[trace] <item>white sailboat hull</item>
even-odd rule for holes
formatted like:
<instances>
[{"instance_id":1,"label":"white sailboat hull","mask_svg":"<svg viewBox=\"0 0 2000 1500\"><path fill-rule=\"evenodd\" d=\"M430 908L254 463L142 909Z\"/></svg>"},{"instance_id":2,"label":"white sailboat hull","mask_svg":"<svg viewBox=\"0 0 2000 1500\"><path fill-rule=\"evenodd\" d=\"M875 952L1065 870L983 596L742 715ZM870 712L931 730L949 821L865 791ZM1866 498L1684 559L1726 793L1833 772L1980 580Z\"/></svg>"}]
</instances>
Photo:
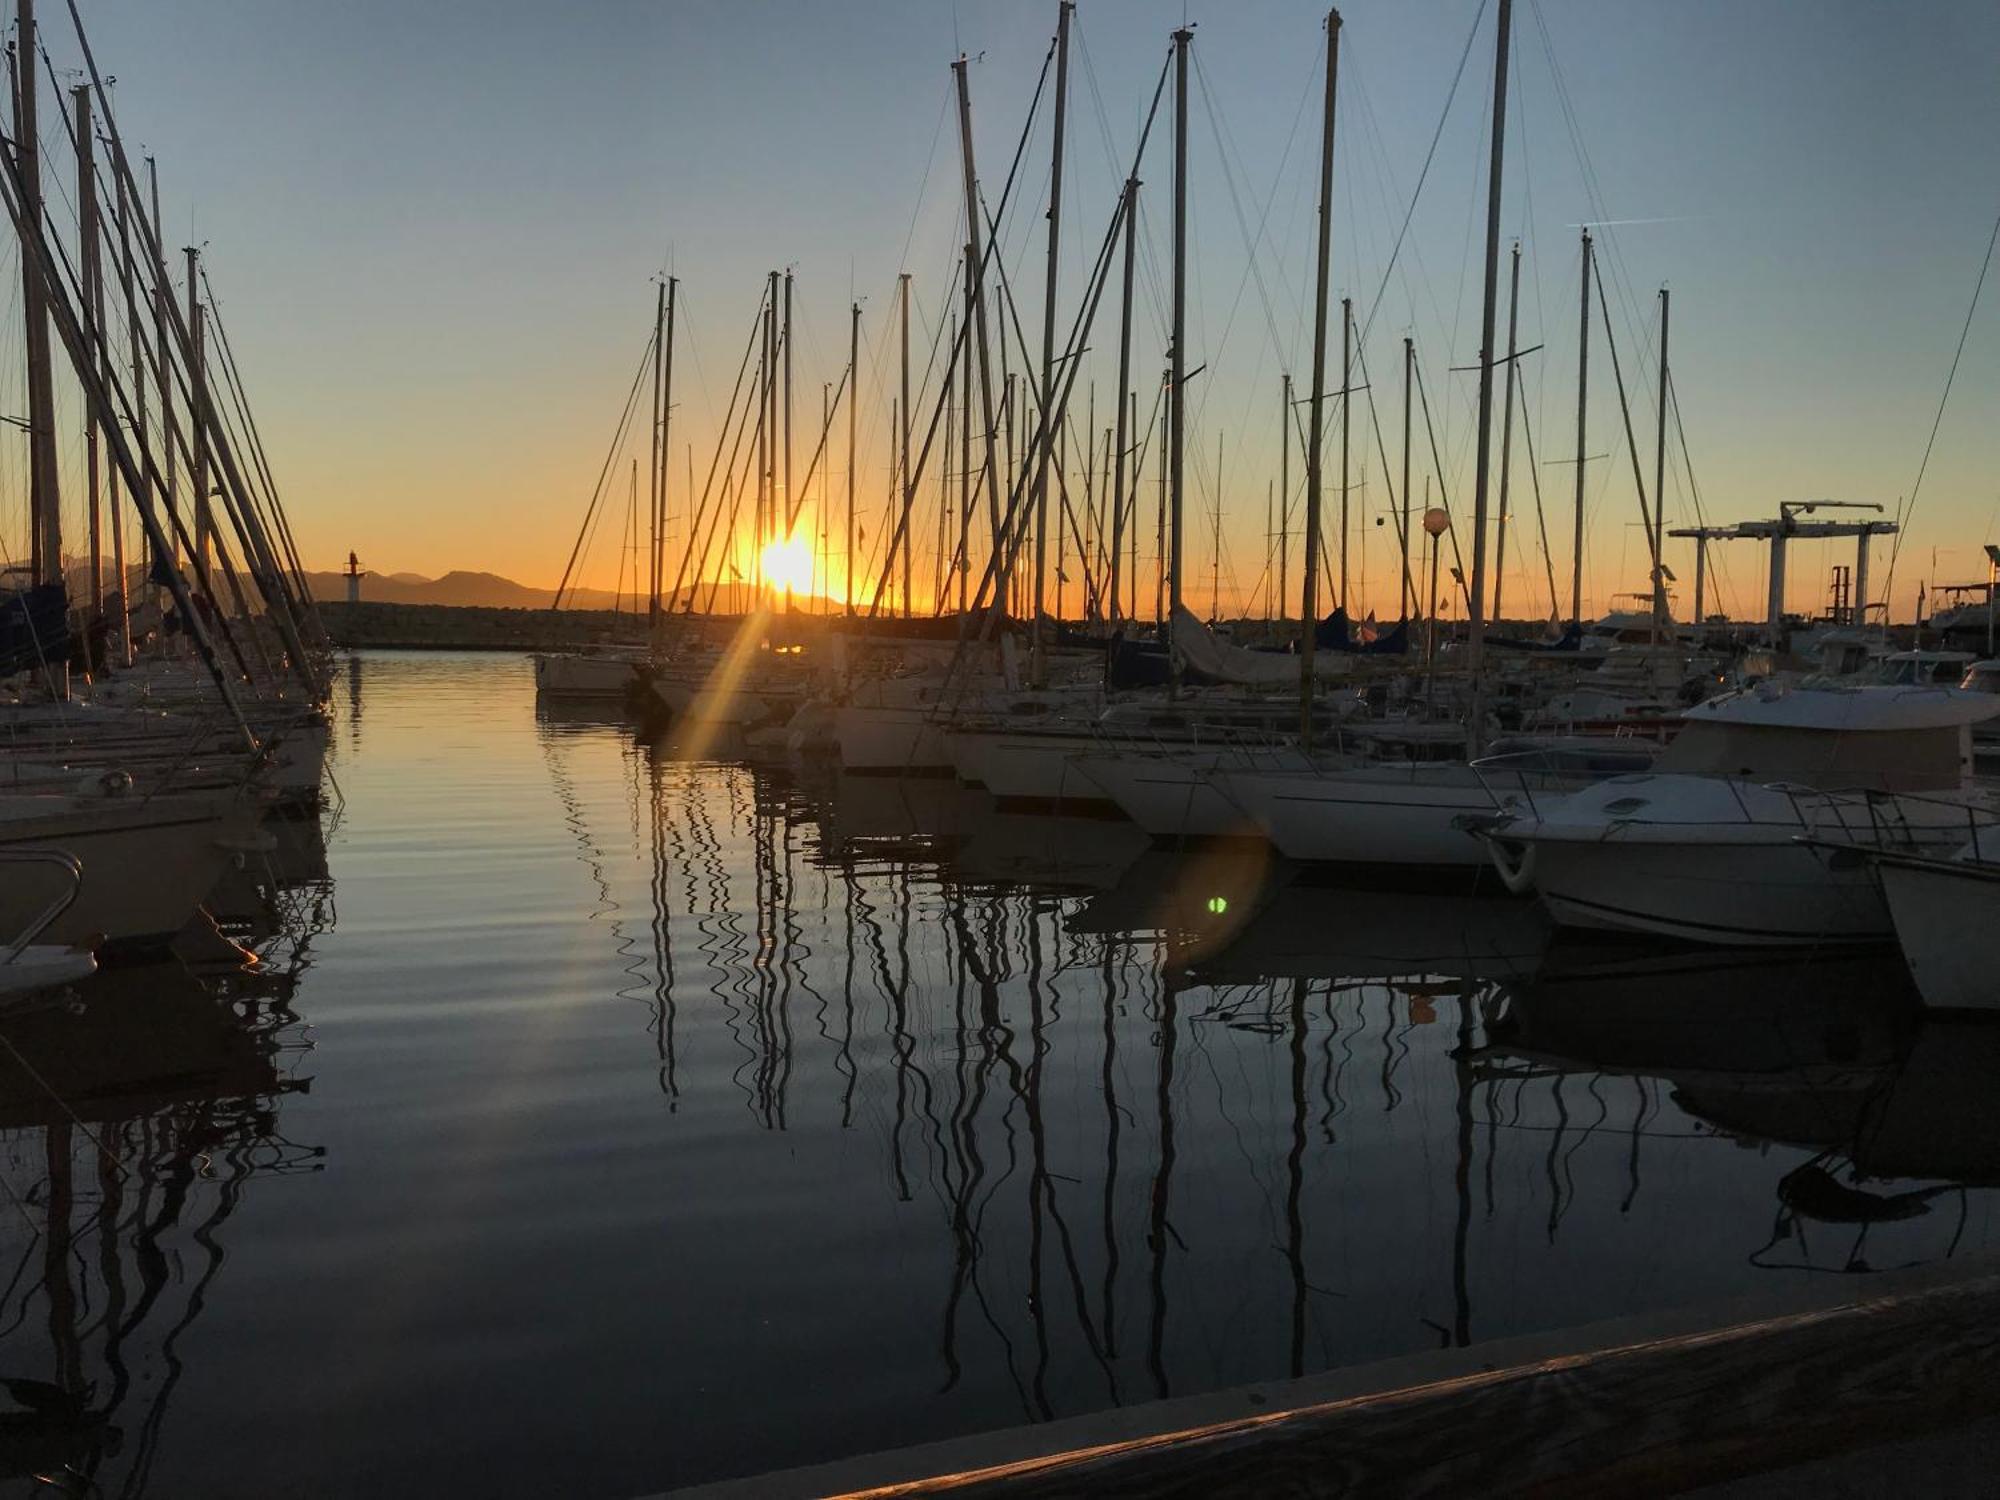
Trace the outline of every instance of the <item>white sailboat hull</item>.
<instances>
[{"instance_id":1,"label":"white sailboat hull","mask_svg":"<svg viewBox=\"0 0 2000 1500\"><path fill-rule=\"evenodd\" d=\"M957 768L962 779L978 781L1000 801L1117 810L1096 782L1081 773L1075 764L1076 757L1096 743L1091 737L1078 734L1004 733L961 731L952 736ZM966 776L968 763L976 769L976 776Z\"/></svg>"},{"instance_id":2,"label":"white sailboat hull","mask_svg":"<svg viewBox=\"0 0 2000 1500\"><path fill-rule=\"evenodd\" d=\"M1368 768L1324 773L1289 771L1220 771L1210 777L1223 795L1251 818L1280 853L1299 861L1442 868L1476 868L1488 862L1486 850L1460 823L1466 816L1492 814L1498 807L1494 794L1465 766Z\"/></svg>"},{"instance_id":3,"label":"white sailboat hull","mask_svg":"<svg viewBox=\"0 0 2000 1500\"><path fill-rule=\"evenodd\" d=\"M1263 837L1263 830L1253 817L1216 787L1207 775L1225 763L1224 752L1191 752L1185 755L1102 752L1076 757L1072 766L1147 834L1156 839L1240 837Z\"/></svg>"},{"instance_id":4,"label":"white sailboat hull","mask_svg":"<svg viewBox=\"0 0 2000 1500\"><path fill-rule=\"evenodd\" d=\"M799 694L788 692L767 692L739 684L729 688L719 688L707 680L661 677L652 684L655 695L677 719L749 728L775 721L799 703Z\"/></svg>"},{"instance_id":5,"label":"white sailboat hull","mask_svg":"<svg viewBox=\"0 0 2000 1500\"><path fill-rule=\"evenodd\" d=\"M537 693L560 696L622 698L634 684L637 668L633 661L617 657L558 654L538 654L533 658Z\"/></svg>"},{"instance_id":6,"label":"white sailboat hull","mask_svg":"<svg viewBox=\"0 0 2000 1500\"><path fill-rule=\"evenodd\" d=\"M866 774L931 774L955 770L949 738L932 718L929 706L881 706L844 704L834 710L833 729L845 771Z\"/></svg>"},{"instance_id":7,"label":"white sailboat hull","mask_svg":"<svg viewBox=\"0 0 2000 1500\"><path fill-rule=\"evenodd\" d=\"M62 945L100 938L114 945L139 947L165 944L184 927L234 860L265 842L249 809L233 798L163 796L78 806L47 798L57 806L0 817L0 849L55 848L76 857L84 873L75 901L40 935L41 942ZM0 869L0 940L10 940L41 914L62 886L47 871L12 865Z\"/></svg>"}]
</instances>

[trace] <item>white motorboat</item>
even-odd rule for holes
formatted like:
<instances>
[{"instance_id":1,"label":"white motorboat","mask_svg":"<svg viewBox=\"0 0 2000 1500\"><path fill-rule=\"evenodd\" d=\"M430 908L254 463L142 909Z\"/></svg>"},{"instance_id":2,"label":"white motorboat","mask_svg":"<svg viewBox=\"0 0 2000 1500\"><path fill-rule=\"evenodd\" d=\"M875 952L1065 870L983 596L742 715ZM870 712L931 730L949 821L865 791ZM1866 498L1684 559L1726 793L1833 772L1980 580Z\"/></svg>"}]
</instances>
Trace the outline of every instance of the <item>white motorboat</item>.
<instances>
[{"instance_id":1,"label":"white motorboat","mask_svg":"<svg viewBox=\"0 0 2000 1500\"><path fill-rule=\"evenodd\" d=\"M2000 700L1944 687L1791 687L1769 682L1708 701L1683 713L1681 731L1648 774L1619 776L1557 798L1541 797L1483 831L1503 875L1515 890L1535 889L1557 921L1567 925L1643 932L1710 944L1783 945L1880 941L1891 933L1890 915L1867 859L1854 845L1943 854L1964 841L1968 811L1986 796L1968 785L1970 725L2000 712Z\"/></svg>"},{"instance_id":2,"label":"white motorboat","mask_svg":"<svg viewBox=\"0 0 2000 1500\"><path fill-rule=\"evenodd\" d=\"M1985 941L2000 921L2000 828L1988 825L1947 858L1879 849L1871 855L1899 944L1926 1006L1935 1009L2000 1011L2000 972Z\"/></svg>"}]
</instances>

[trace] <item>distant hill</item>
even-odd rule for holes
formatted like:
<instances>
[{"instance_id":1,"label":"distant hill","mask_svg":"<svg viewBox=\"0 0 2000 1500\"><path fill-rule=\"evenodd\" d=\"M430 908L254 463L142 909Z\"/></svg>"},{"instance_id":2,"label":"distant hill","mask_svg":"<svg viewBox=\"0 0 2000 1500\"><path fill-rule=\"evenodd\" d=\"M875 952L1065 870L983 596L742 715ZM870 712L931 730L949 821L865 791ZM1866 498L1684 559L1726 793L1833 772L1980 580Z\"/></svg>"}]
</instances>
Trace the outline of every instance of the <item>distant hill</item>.
<instances>
[{"instance_id":1,"label":"distant hill","mask_svg":"<svg viewBox=\"0 0 2000 1500\"><path fill-rule=\"evenodd\" d=\"M415 573L364 574L359 593L363 602L527 609L548 609L553 602L554 590L523 585L499 575L478 571L454 570L434 580ZM308 583L316 598L337 602L346 598L346 575L336 572L307 572ZM584 589L565 597L565 608L608 609L614 605L613 595L607 591ZM629 596L624 602L626 609L633 607Z\"/></svg>"}]
</instances>

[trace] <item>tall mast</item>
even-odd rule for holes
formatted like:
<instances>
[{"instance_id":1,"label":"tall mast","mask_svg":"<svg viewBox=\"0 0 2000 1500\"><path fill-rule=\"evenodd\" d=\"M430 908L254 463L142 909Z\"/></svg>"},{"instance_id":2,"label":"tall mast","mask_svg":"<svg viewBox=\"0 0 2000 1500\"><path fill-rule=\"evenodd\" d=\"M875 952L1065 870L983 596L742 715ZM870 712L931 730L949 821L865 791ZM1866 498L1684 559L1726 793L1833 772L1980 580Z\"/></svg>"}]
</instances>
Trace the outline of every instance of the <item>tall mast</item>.
<instances>
[{"instance_id":1,"label":"tall mast","mask_svg":"<svg viewBox=\"0 0 2000 1500\"><path fill-rule=\"evenodd\" d=\"M903 511L902 612L906 619L912 614L911 583L911 546L913 493L910 458L910 364L909 319L910 273L904 272L898 276L900 319L900 401L897 431L899 435L897 466Z\"/></svg>"},{"instance_id":2,"label":"tall mast","mask_svg":"<svg viewBox=\"0 0 2000 1500\"><path fill-rule=\"evenodd\" d=\"M72 91L75 119L80 255L84 311L104 376L110 378L104 359L103 302L99 223L89 85L76 85ZM90 550L88 579L92 622L102 617L105 599L103 502L98 433L94 412L86 408L84 430Z\"/></svg>"},{"instance_id":3,"label":"tall mast","mask_svg":"<svg viewBox=\"0 0 2000 1500\"><path fill-rule=\"evenodd\" d=\"M1665 496L1664 491L1664 472L1666 463L1668 386L1669 376L1668 347L1670 296L1669 288L1660 288L1660 329L1658 423L1651 550L1653 573L1655 635L1664 637L1669 617L1663 549Z\"/></svg>"},{"instance_id":4,"label":"tall mast","mask_svg":"<svg viewBox=\"0 0 2000 1500\"><path fill-rule=\"evenodd\" d=\"M1224 434L1218 429L1217 438L1216 491L1213 515L1212 548L1211 620L1220 620L1219 590L1223 452Z\"/></svg>"},{"instance_id":5,"label":"tall mast","mask_svg":"<svg viewBox=\"0 0 2000 1500\"><path fill-rule=\"evenodd\" d=\"M1308 752L1312 747L1314 653L1318 615L1319 534L1322 497L1322 448L1328 306L1330 287L1330 249L1340 17L1337 10L1329 10L1326 22L1327 42L1317 240L1317 263L1309 424L1305 453L1307 494L1300 642L1301 744Z\"/></svg>"},{"instance_id":6,"label":"tall mast","mask_svg":"<svg viewBox=\"0 0 2000 1500\"><path fill-rule=\"evenodd\" d=\"M649 570L648 628L651 635L658 635L661 604L661 493L663 437L662 433L666 288L662 283L656 290L656 314L653 335L653 368L651 442L649 474L649 500L651 556Z\"/></svg>"},{"instance_id":7,"label":"tall mast","mask_svg":"<svg viewBox=\"0 0 2000 1500\"><path fill-rule=\"evenodd\" d=\"M1518 299L1521 259L1521 244L1516 240L1512 248L1506 371L1504 383L1502 436L1494 569L1492 619L1497 624L1503 619L1502 608L1511 465L1511 445L1516 377L1515 365L1517 342Z\"/></svg>"},{"instance_id":8,"label":"tall mast","mask_svg":"<svg viewBox=\"0 0 2000 1500\"><path fill-rule=\"evenodd\" d=\"M1289 532L1289 461L1292 414L1291 377L1289 371L1281 372L1280 459L1277 559L1278 573L1276 614L1281 622L1288 605L1289 589L1288 558Z\"/></svg>"},{"instance_id":9,"label":"tall mast","mask_svg":"<svg viewBox=\"0 0 2000 1500\"><path fill-rule=\"evenodd\" d=\"M1578 404L1576 438L1571 622L1581 626L1581 578L1583 563L1584 536L1588 353L1590 338L1590 300L1592 277L1592 239L1589 229L1584 227L1581 240L1581 261L1582 265L1578 359Z\"/></svg>"},{"instance_id":10,"label":"tall mast","mask_svg":"<svg viewBox=\"0 0 2000 1500\"><path fill-rule=\"evenodd\" d=\"M997 449L998 437L990 369L988 306L984 292L981 218L971 126L967 61L962 55L953 64L958 97L962 173L967 227L966 251L969 292L977 351L984 452L984 474L993 553L995 600L1007 600L1012 566L1001 533L999 493L1002 478ZM1005 340L1001 341L1004 366Z\"/></svg>"},{"instance_id":11,"label":"tall mast","mask_svg":"<svg viewBox=\"0 0 2000 1500\"><path fill-rule=\"evenodd\" d=\"M1410 479L1411 428L1414 349L1413 338L1405 336L1404 344L1403 415L1401 485L1402 524L1400 530L1403 600L1401 618L1407 620L1415 616L1420 606L1416 583L1411 570L1411 502Z\"/></svg>"},{"instance_id":12,"label":"tall mast","mask_svg":"<svg viewBox=\"0 0 2000 1500\"><path fill-rule=\"evenodd\" d=\"M827 482L822 474L820 496L816 511L817 534L816 565L814 575L821 604L820 612L825 613L830 603L830 583L827 570L828 531ZM823 449L830 434L831 420L831 383L822 381L822 420L820 444Z\"/></svg>"},{"instance_id":13,"label":"tall mast","mask_svg":"<svg viewBox=\"0 0 2000 1500\"><path fill-rule=\"evenodd\" d=\"M187 317L190 341L189 396L189 421L192 432L192 476L196 574L205 588L210 586L210 554L214 532L209 492L211 484L207 425L202 415L207 409L204 309L198 297L199 247L189 246L184 249L187 265Z\"/></svg>"},{"instance_id":14,"label":"tall mast","mask_svg":"<svg viewBox=\"0 0 2000 1500\"><path fill-rule=\"evenodd\" d=\"M780 309L780 272L774 269L768 273L769 300L764 418L766 427L766 471L763 478L766 507L766 531L760 542L760 563L763 549L780 538L778 483L780 455L779 406ZM767 597L762 603L768 608L776 594L767 585Z\"/></svg>"},{"instance_id":15,"label":"tall mast","mask_svg":"<svg viewBox=\"0 0 2000 1500\"><path fill-rule=\"evenodd\" d=\"M166 532L168 548L176 565L180 562L180 528L173 523L179 512L176 503L176 456L174 408L167 339L171 294L164 254L164 231L160 214L157 158L146 157L149 181L151 244L153 250L154 382L159 397L162 438L162 485L167 519Z\"/></svg>"},{"instance_id":16,"label":"tall mast","mask_svg":"<svg viewBox=\"0 0 2000 1500\"><path fill-rule=\"evenodd\" d=\"M1054 374L1060 233L1070 20L1074 8L1072 0L1060 0L1053 119L1052 161L1049 199L1040 394L1042 441L1039 447L1034 495L1035 552L1034 615L1031 639L1031 679L1038 687L1044 683L1046 668L1042 615L1044 606L1048 519L1048 472L1054 437L1050 424L1056 421L1054 401Z\"/></svg>"},{"instance_id":17,"label":"tall mast","mask_svg":"<svg viewBox=\"0 0 2000 1500\"><path fill-rule=\"evenodd\" d=\"M1468 672L1471 679L1471 703L1468 726L1469 747L1477 751L1483 728L1483 628L1492 402L1493 345L1496 310L1501 205L1502 201L1507 78L1512 0L1499 0L1497 24L1480 355L1472 573L1468 602Z\"/></svg>"},{"instance_id":18,"label":"tall mast","mask_svg":"<svg viewBox=\"0 0 2000 1500\"><path fill-rule=\"evenodd\" d=\"M782 498L774 508L776 517L783 517L776 527L779 542L790 542L791 520L797 509L797 501L793 488L793 388L792 384L793 272L788 268L784 274L783 328L782 332L783 424L782 432L783 480ZM788 614L795 606L789 581L786 587L785 607Z\"/></svg>"},{"instance_id":19,"label":"tall mast","mask_svg":"<svg viewBox=\"0 0 2000 1500\"><path fill-rule=\"evenodd\" d=\"M143 486L152 466L147 418L145 368L134 280L135 272L130 230L131 210L125 175L116 173L119 248L118 265L130 349L134 435L140 461L138 466ZM129 666L132 654L130 625L131 591L123 560L122 539L114 489L114 544L124 597L119 615L119 646L122 661ZM133 490L134 506L143 511L150 508L149 497L141 490Z\"/></svg>"},{"instance_id":20,"label":"tall mast","mask_svg":"<svg viewBox=\"0 0 2000 1500\"><path fill-rule=\"evenodd\" d=\"M974 491L971 480L972 398L974 383L974 350L968 341L962 348L960 360L961 384L959 399L960 433L960 524L956 564L958 571L958 613L962 618L967 611L970 567L970 523ZM969 336L976 313L976 270L971 249L967 246L962 281L962 315Z\"/></svg>"},{"instance_id":21,"label":"tall mast","mask_svg":"<svg viewBox=\"0 0 2000 1500\"><path fill-rule=\"evenodd\" d=\"M1343 327L1341 406L1342 439L1341 448L1341 498L1340 607L1353 617L1350 589L1349 559L1351 540L1350 487L1350 446L1352 377L1352 340L1353 326L1351 297L1342 297Z\"/></svg>"},{"instance_id":22,"label":"tall mast","mask_svg":"<svg viewBox=\"0 0 2000 1500\"><path fill-rule=\"evenodd\" d=\"M677 279L669 276L666 286L666 318L664 330L664 377L658 409L659 430L657 504L654 527L654 624L657 629L660 615L659 590L664 581L664 551L667 527L671 418L673 406L673 357L675 330ZM690 488L687 504L692 505L693 496ZM690 510L689 523L691 536L692 514Z\"/></svg>"},{"instance_id":23,"label":"tall mast","mask_svg":"<svg viewBox=\"0 0 2000 1500\"><path fill-rule=\"evenodd\" d=\"M777 274L774 270L767 276L767 290L762 309L757 394L758 403L755 512L751 559L756 608L766 604L763 554L768 532L767 510L768 496L769 452L773 436L769 420L772 367L772 346Z\"/></svg>"},{"instance_id":24,"label":"tall mast","mask_svg":"<svg viewBox=\"0 0 2000 1500\"><path fill-rule=\"evenodd\" d=\"M33 576L38 585L64 583L54 404L46 287L41 266L33 255L21 254L28 385L31 531ZM38 57L33 0L18 0L14 150L20 180L24 221L40 226L44 220L38 146L36 61Z\"/></svg>"},{"instance_id":25,"label":"tall mast","mask_svg":"<svg viewBox=\"0 0 2000 1500\"><path fill-rule=\"evenodd\" d=\"M1183 28L1174 32L1176 93L1170 357L1167 394L1168 448L1169 559L1167 564L1169 657L1172 686L1177 690L1180 677L1179 654L1171 648L1172 631L1183 606L1184 399L1187 185L1187 88L1192 30Z\"/></svg>"},{"instance_id":26,"label":"tall mast","mask_svg":"<svg viewBox=\"0 0 2000 1500\"><path fill-rule=\"evenodd\" d=\"M844 564L846 613L851 619L855 611L854 585L856 575L855 530L858 385L858 350L861 309L857 300L851 304L850 337L850 356L848 370L847 498Z\"/></svg>"},{"instance_id":27,"label":"tall mast","mask_svg":"<svg viewBox=\"0 0 2000 1500\"><path fill-rule=\"evenodd\" d=\"M1120 581L1127 498L1128 413L1132 404L1130 371L1136 225L1136 202L1140 180L1133 176L1125 185L1123 264L1116 425L1112 465L1112 553L1109 572L1110 620L1116 622L1121 618Z\"/></svg>"}]
</instances>

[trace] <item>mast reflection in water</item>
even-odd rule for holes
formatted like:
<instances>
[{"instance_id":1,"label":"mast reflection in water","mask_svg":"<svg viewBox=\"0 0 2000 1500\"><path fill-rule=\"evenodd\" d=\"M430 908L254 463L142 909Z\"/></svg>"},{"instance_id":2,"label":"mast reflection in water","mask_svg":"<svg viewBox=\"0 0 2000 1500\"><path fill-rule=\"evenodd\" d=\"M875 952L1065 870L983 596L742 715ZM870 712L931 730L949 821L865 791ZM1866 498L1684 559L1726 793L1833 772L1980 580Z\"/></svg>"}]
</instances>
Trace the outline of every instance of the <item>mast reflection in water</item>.
<instances>
[{"instance_id":1,"label":"mast reflection in water","mask_svg":"<svg viewBox=\"0 0 2000 1500\"><path fill-rule=\"evenodd\" d=\"M690 764L609 714L536 710L528 663L508 656L378 654L352 669L337 735L340 820L217 895L217 923L265 962L109 972L83 992L84 1009L0 1020L32 1075L0 1047L0 1140L11 1201L0 1278L0 1372L8 1473L76 1474L80 1494L633 1494L1047 1418L1994 1249L1998 1030L1918 1021L1893 953L1786 962L1555 941L1532 904L1494 896L1309 885L1255 849L1153 851L1125 824L996 813L981 791L752 760L726 743Z\"/></svg>"},{"instance_id":2,"label":"mast reflection in water","mask_svg":"<svg viewBox=\"0 0 2000 1500\"><path fill-rule=\"evenodd\" d=\"M668 744L623 746L640 835L616 857L591 841L632 819L610 804L577 836L621 944L646 931L645 978L678 1109L688 1084L734 1093L757 1128L792 1137L848 1131L843 1176L792 1201L756 1165L798 1148L731 1154L746 1177L710 1190L768 1195L765 1231L804 1239L770 1266L839 1289L796 1334L801 1370L858 1347L894 1362L861 1385L777 1397L799 1420L870 1433L797 1444L795 1458L1065 1414L1739 1293L1788 1268L1858 1271L1941 1259L1993 1240L1986 1155L2000 1144L1972 1066L1941 1096L1936 1071L1964 1052L1939 1024L1918 1028L1895 954L1800 963L1557 944L1535 905L1505 897L1307 885L1259 850L1152 851L1126 825L1019 815L949 781L856 777L794 760L679 762ZM582 761L581 744L550 726L552 766Z\"/></svg>"}]
</instances>

